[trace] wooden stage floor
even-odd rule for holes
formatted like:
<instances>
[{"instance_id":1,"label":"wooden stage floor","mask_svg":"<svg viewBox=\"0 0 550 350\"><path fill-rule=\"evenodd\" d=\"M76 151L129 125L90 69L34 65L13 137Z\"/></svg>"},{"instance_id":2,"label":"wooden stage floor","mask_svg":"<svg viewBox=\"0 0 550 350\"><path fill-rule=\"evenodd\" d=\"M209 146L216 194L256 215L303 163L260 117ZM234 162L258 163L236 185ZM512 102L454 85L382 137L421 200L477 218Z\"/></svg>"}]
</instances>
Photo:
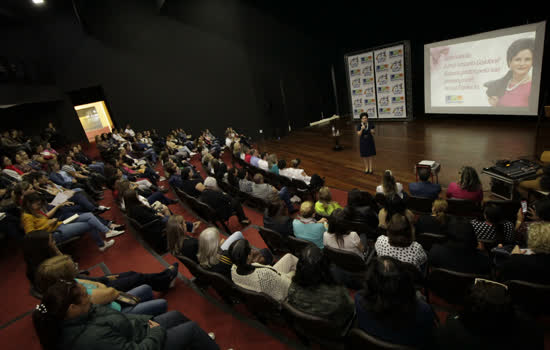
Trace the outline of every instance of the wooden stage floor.
<instances>
[{"instance_id":1,"label":"wooden stage floor","mask_svg":"<svg viewBox=\"0 0 550 350\"><path fill-rule=\"evenodd\" d=\"M494 164L495 160L504 159L512 160L522 158L535 159L535 146L536 122L526 121L480 120L433 119L408 122L376 122L375 142L377 151L374 174L370 175L364 174L363 164L359 154L358 137L355 132L356 124L350 121L338 121L341 135L340 143L345 149L338 152L332 150L333 142L329 125L311 127L294 131L289 135L279 140L259 141L260 152L276 153L279 159L289 160L300 157L303 167L309 175L316 173L325 178L328 186L348 191L357 188L374 193L376 186L381 183L381 176L385 169L391 169L397 181L402 183L408 190L408 182L415 182L414 165L421 160L433 160L442 164L438 182L446 188L449 183L457 180L459 170L465 165L472 166L478 171L485 191L489 191L490 181L487 175L481 175L481 170Z\"/></svg>"}]
</instances>

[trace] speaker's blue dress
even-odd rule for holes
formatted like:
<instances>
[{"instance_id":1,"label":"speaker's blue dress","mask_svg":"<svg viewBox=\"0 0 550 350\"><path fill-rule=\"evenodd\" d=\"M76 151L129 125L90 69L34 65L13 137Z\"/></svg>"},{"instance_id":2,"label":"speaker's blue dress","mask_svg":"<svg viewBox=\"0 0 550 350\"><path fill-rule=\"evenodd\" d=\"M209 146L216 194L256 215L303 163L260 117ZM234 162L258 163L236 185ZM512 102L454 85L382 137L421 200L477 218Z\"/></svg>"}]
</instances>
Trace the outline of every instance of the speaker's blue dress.
<instances>
[{"instance_id":1,"label":"speaker's blue dress","mask_svg":"<svg viewBox=\"0 0 550 350\"><path fill-rule=\"evenodd\" d=\"M373 136L370 131L376 127L372 121L369 121L366 128L362 132L360 136L360 157L368 157L376 155L376 150ZM357 127L357 131L361 130L361 123Z\"/></svg>"}]
</instances>

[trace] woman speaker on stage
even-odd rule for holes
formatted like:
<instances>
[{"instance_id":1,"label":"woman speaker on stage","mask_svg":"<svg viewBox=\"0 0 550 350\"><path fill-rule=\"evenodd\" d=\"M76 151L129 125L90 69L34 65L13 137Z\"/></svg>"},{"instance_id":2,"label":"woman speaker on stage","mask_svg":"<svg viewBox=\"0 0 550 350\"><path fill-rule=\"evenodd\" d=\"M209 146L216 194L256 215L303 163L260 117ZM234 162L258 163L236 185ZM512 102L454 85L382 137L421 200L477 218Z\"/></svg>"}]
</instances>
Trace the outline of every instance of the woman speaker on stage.
<instances>
[{"instance_id":1,"label":"woman speaker on stage","mask_svg":"<svg viewBox=\"0 0 550 350\"><path fill-rule=\"evenodd\" d=\"M374 130L375 126L373 122L369 122L367 113L364 112L360 114L361 124L357 126L357 135L359 136L360 150L360 156L362 157L365 168L365 174L373 174L373 159L376 154L376 150L374 140Z\"/></svg>"}]
</instances>

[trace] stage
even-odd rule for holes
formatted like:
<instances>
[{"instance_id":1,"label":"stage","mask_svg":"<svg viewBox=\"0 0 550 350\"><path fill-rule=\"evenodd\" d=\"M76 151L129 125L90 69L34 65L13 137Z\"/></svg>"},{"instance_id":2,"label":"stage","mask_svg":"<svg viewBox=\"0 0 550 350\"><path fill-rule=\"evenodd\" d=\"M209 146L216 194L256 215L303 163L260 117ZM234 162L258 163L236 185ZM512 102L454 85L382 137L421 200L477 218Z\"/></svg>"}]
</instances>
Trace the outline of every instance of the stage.
<instances>
[{"instance_id":1,"label":"stage","mask_svg":"<svg viewBox=\"0 0 550 350\"><path fill-rule=\"evenodd\" d=\"M377 151L374 174L370 175L365 174L362 161L359 155L358 137L355 132L356 123L340 119L336 124L340 131L340 143L345 149L341 151L332 151L334 141L332 137L331 124L325 124L292 131L290 135L280 139L259 142L260 152L276 153L279 159L291 160L299 157L308 175L316 173L325 178L328 186L348 191L357 188L374 193L377 185L381 184L381 176L385 169L391 169L397 181L402 183L408 191L408 182L415 182L414 165L421 160L433 160L441 164L439 182L445 189L450 182L457 181L458 173L462 166L467 165L474 167L478 171L485 192L489 191L489 177L481 174L482 168L491 166L498 159L535 159L535 146L536 122L529 120L524 121L494 120L463 120L443 118L406 122L390 122L376 121L375 143Z\"/></svg>"}]
</instances>

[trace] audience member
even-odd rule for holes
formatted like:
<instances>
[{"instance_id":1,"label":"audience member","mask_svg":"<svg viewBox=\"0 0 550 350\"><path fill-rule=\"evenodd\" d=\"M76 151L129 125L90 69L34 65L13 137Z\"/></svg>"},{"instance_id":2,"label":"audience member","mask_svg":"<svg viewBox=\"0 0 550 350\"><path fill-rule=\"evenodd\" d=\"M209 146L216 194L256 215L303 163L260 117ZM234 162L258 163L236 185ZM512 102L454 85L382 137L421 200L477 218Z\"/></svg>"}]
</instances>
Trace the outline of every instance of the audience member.
<instances>
[{"instance_id":1,"label":"audience member","mask_svg":"<svg viewBox=\"0 0 550 350\"><path fill-rule=\"evenodd\" d=\"M356 232L349 232L345 224L346 214L343 209L336 209L328 219L328 229L323 236L323 245L338 249L353 252L363 258L367 247L366 242L366 236L360 237Z\"/></svg>"},{"instance_id":2,"label":"audience member","mask_svg":"<svg viewBox=\"0 0 550 350\"><path fill-rule=\"evenodd\" d=\"M465 220L455 220L449 225L448 240L442 244L434 244L430 250L428 256L428 261L431 267L441 268L464 273L489 275L491 271L491 263L489 257L477 249L478 245L474 230L471 224Z\"/></svg>"},{"instance_id":3,"label":"audience member","mask_svg":"<svg viewBox=\"0 0 550 350\"><path fill-rule=\"evenodd\" d=\"M266 171L270 170L269 169L269 164L267 159L268 155L267 152L264 152L260 154L260 158L258 161L258 167L263 170Z\"/></svg>"},{"instance_id":4,"label":"audience member","mask_svg":"<svg viewBox=\"0 0 550 350\"><path fill-rule=\"evenodd\" d=\"M386 170L383 175L382 180L382 184L376 187L376 193L383 193L387 197L393 197L393 195L397 195L401 198L403 198L403 187L401 183L395 181L395 179L392 174L391 170Z\"/></svg>"},{"instance_id":5,"label":"audience member","mask_svg":"<svg viewBox=\"0 0 550 350\"><path fill-rule=\"evenodd\" d=\"M83 350L102 349L125 349L141 347L158 350L172 350L185 348L196 350L218 350L219 348L211 338L200 328L180 313L172 311L152 318L141 315L135 315L123 314L106 306L98 305L93 305L85 287L75 282L60 281L50 287L32 315L33 323L42 347L47 350L56 349L79 349Z\"/></svg>"},{"instance_id":6,"label":"audience member","mask_svg":"<svg viewBox=\"0 0 550 350\"><path fill-rule=\"evenodd\" d=\"M232 243L229 249L229 254L234 265L231 267L231 276L234 283L241 287L252 290L256 292L268 294L277 301L282 301L286 299L296 268L298 258L290 254L283 256L273 267L257 263L250 263L249 258L251 251L250 243L246 239L241 239Z\"/></svg>"},{"instance_id":7,"label":"audience member","mask_svg":"<svg viewBox=\"0 0 550 350\"><path fill-rule=\"evenodd\" d=\"M300 214L297 218L293 220L293 231L295 237L309 241L313 243L320 248L323 249L323 236L326 231L325 225L327 221L326 217L318 221L317 222L313 216L314 212L313 202L309 201L301 203L300 210Z\"/></svg>"},{"instance_id":8,"label":"audience member","mask_svg":"<svg viewBox=\"0 0 550 350\"><path fill-rule=\"evenodd\" d=\"M341 329L346 327L355 315L354 305L348 290L344 286L336 285L332 278L330 273L327 259L323 257L322 251L314 245L310 245L302 252L301 257L296 266L296 272L289 287L287 301L288 303L301 311L315 316L332 320L334 328Z\"/></svg>"},{"instance_id":9,"label":"audience member","mask_svg":"<svg viewBox=\"0 0 550 350\"><path fill-rule=\"evenodd\" d=\"M277 199L270 202L264 213L263 222L263 226L268 229L270 229L279 233L285 238L289 236L294 236L293 225L293 220L290 216L284 215L284 207L281 200L277 198Z\"/></svg>"},{"instance_id":10,"label":"audience member","mask_svg":"<svg viewBox=\"0 0 550 350\"><path fill-rule=\"evenodd\" d=\"M72 259L66 255L61 255L50 258L41 263L36 272L36 285L40 291L47 291L50 286L61 280L68 281L75 281L85 287L92 303L99 305L105 305L115 310L125 313L139 314L158 315L166 312L167 308L166 300L162 299L153 300L153 291L151 286L147 285L140 285L126 292L139 298L140 302L135 305L122 305L116 301L119 295L119 291L112 287L108 287L102 283L84 279L76 278L76 266Z\"/></svg>"},{"instance_id":11,"label":"audience member","mask_svg":"<svg viewBox=\"0 0 550 350\"><path fill-rule=\"evenodd\" d=\"M315 205L315 210L317 214L321 216L326 217L330 216L334 210L338 209L342 209L341 205L337 202L332 200L332 199L329 187L323 186L318 193L318 200Z\"/></svg>"},{"instance_id":12,"label":"audience member","mask_svg":"<svg viewBox=\"0 0 550 350\"><path fill-rule=\"evenodd\" d=\"M437 199L433 202L432 207L432 213L429 215L421 215L415 224L415 230L416 234L427 233L442 234L446 234L448 230L448 218L446 214L448 208L448 204L446 200Z\"/></svg>"},{"instance_id":13,"label":"audience member","mask_svg":"<svg viewBox=\"0 0 550 350\"><path fill-rule=\"evenodd\" d=\"M124 231L111 230L100 222L92 213L84 213L80 215L72 222L65 224L52 217L59 206L58 206L46 213L42 210L43 206L42 198L37 194L30 194L24 198L23 205L22 224L26 234L33 231L40 230L44 230L53 234L54 240L58 243L65 241L73 237L88 233L102 252L113 245L115 243L114 239L104 242L100 235L101 231L108 238L114 237L123 233ZM61 205L66 205L71 202L67 202Z\"/></svg>"},{"instance_id":14,"label":"audience member","mask_svg":"<svg viewBox=\"0 0 550 350\"><path fill-rule=\"evenodd\" d=\"M494 240L498 243L512 242L514 239L513 235L514 231L514 225L510 221L503 219L502 210L500 207L492 205L486 205L484 209L484 221L475 219L471 222L478 240Z\"/></svg>"},{"instance_id":15,"label":"audience member","mask_svg":"<svg viewBox=\"0 0 550 350\"><path fill-rule=\"evenodd\" d=\"M397 195L393 195L391 196L386 196L384 207L380 211L378 215L379 227L385 229L386 229L389 221L394 214L400 214L405 216L409 222L411 226L411 230L413 234L413 238L415 233L414 220L415 216L410 210L406 208L406 202L402 198Z\"/></svg>"},{"instance_id":16,"label":"audience member","mask_svg":"<svg viewBox=\"0 0 550 350\"><path fill-rule=\"evenodd\" d=\"M416 296L413 282L409 273L398 260L391 257L377 257L372 260L368 267L364 284L364 289L355 295L355 303L358 323L359 327L370 335L382 340L396 344L411 346L421 348L429 348L433 331L435 327L435 316L430 306Z\"/></svg>"},{"instance_id":17,"label":"audience member","mask_svg":"<svg viewBox=\"0 0 550 350\"><path fill-rule=\"evenodd\" d=\"M418 176L421 182L409 183L409 191L412 196L433 199L437 199L441 191L441 185L432 183L429 181L431 174L431 170L426 167L417 168Z\"/></svg>"},{"instance_id":18,"label":"audience member","mask_svg":"<svg viewBox=\"0 0 550 350\"><path fill-rule=\"evenodd\" d=\"M529 191L541 191L550 192L550 166L547 166L537 171L537 178L530 180L521 181L516 188L519 193L521 197L527 199L529 195Z\"/></svg>"},{"instance_id":19,"label":"audience member","mask_svg":"<svg viewBox=\"0 0 550 350\"><path fill-rule=\"evenodd\" d=\"M239 190L242 192L248 193L252 193L253 182L248 179L249 175L246 169L242 168L238 170L239 186Z\"/></svg>"},{"instance_id":20,"label":"audience member","mask_svg":"<svg viewBox=\"0 0 550 350\"><path fill-rule=\"evenodd\" d=\"M198 262L197 257L199 242L196 238L187 235L188 232L194 232L200 225L200 220L193 223L186 222L182 216L178 215L173 215L169 217L166 226L166 232L168 251L175 256L182 255L195 261Z\"/></svg>"},{"instance_id":21,"label":"audience member","mask_svg":"<svg viewBox=\"0 0 550 350\"><path fill-rule=\"evenodd\" d=\"M512 305L506 286L494 282L479 280L473 287L465 302L464 307L458 315L449 317L443 326L437 329L435 333L435 348L452 350L475 349L504 349L508 350L525 349L544 349L544 338L541 329L531 320L517 312Z\"/></svg>"},{"instance_id":22,"label":"audience member","mask_svg":"<svg viewBox=\"0 0 550 350\"><path fill-rule=\"evenodd\" d=\"M513 280L522 280L534 283L545 284L550 284L550 276L548 273L550 266L550 223L545 221L543 222L534 222L529 225L527 237L527 249L520 249L516 246L507 260L501 263L499 267L499 278L504 281Z\"/></svg>"},{"instance_id":23,"label":"audience member","mask_svg":"<svg viewBox=\"0 0 550 350\"><path fill-rule=\"evenodd\" d=\"M281 163L279 163L279 175L288 177L288 178L300 180L304 181L305 183L309 185L311 180L311 176L308 176L304 170L298 167L301 163L300 159L293 159L290 163L290 167L281 167Z\"/></svg>"},{"instance_id":24,"label":"audience member","mask_svg":"<svg viewBox=\"0 0 550 350\"><path fill-rule=\"evenodd\" d=\"M393 257L403 262L409 263L414 265L421 270L427 260L427 256L422 247L419 243L414 241L413 232L412 232L410 223L406 216L399 214L394 214L388 223L387 230L387 235L382 235L377 238L375 245L375 249L378 256L388 256Z\"/></svg>"},{"instance_id":25,"label":"audience member","mask_svg":"<svg viewBox=\"0 0 550 350\"><path fill-rule=\"evenodd\" d=\"M200 195L199 200L205 203L211 207L219 216L224 221L228 220L231 216L235 214L239 220L240 223L247 226L250 222L244 213L243 209L240 202L235 198L233 198L223 192L205 188Z\"/></svg>"},{"instance_id":26,"label":"audience member","mask_svg":"<svg viewBox=\"0 0 550 350\"><path fill-rule=\"evenodd\" d=\"M373 228L377 227L379 223L378 220L378 214L377 206L371 194L367 192L363 192L355 188L348 192L348 198L346 210L346 214L348 215L347 219L353 222L362 223L366 224ZM381 195L385 198L383 194Z\"/></svg>"},{"instance_id":27,"label":"audience member","mask_svg":"<svg viewBox=\"0 0 550 350\"><path fill-rule=\"evenodd\" d=\"M472 200L481 203L483 199L483 193L482 186L477 173L476 170L469 166L465 166L459 173L460 178L458 182L451 182L448 187L446 195L448 199L451 198Z\"/></svg>"},{"instance_id":28,"label":"audience member","mask_svg":"<svg viewBox=\"0 0 550 350\"><path fill-rule=\"evenodd\" d=\"M178 262L172 265L160 273L141 273L133 271L124 272L95 277L85 274L80 274L76 263L70 259L71 264L67 263L67 271L75 274L67 279L79 278L94 281L104 284L108 287L112 287L117 290L126 292L140 285L146 284L151 286L153 290L162 292L168 290L175 282L177 276ZM41 263L50 258L63 255L57 247L51 233L44 231L33 231L25 236L23 243L23 252L25 261L27 266L27 276L33 285L36 279L36 272ZM37 291L42 292L37 286Z\"/></svg>"}]
</instances>

